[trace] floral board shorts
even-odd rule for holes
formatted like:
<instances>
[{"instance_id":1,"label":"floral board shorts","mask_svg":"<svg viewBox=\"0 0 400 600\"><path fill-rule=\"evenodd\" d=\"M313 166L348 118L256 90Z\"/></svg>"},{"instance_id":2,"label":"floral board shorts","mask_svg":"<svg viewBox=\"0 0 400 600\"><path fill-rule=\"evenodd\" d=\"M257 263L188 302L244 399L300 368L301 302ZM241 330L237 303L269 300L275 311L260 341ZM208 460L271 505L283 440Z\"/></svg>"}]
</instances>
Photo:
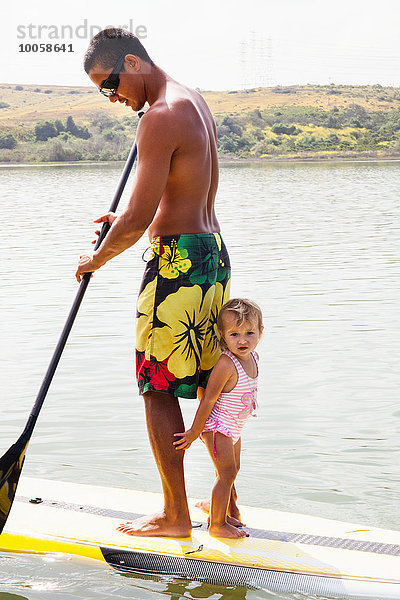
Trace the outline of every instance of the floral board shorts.
<instances>
[{"instance_id":1,"label":"floral board shorts","mask_svg":"<svg viewBox=\"0 0 400 600\"><path fill-rule=\"evenodd\" d=\"M136 329L136 370L140 394L152 391L164 392L182 398L197 398L197 387L205 387L212 369L220 355L216 325L218 313L223 303L229 299L231 269L228 252L219 233L202 233L161 236L154 237L138 297Z\"/></svg>"}]
</instances>

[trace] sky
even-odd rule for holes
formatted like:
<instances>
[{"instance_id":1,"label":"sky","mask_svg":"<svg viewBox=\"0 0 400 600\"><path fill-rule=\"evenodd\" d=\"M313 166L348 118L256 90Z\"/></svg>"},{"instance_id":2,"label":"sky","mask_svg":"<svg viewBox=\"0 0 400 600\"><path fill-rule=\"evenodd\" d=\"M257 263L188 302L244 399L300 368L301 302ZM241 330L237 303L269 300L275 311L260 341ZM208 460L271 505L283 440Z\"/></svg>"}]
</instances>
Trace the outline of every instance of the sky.
<instances>
[{"instance_id":1,"label":"sky","mask_svg":"<svg viewBox=\"0 0 400 600\"><path fill-rule=\"evenodd\" d=\"M65 2L50 0L10 2L2 2L2 28L0 62L0 83L51 85L91 85L82 67L83 56L90 40L90 27L95 32L100 28L125 25L138 34L153 60L173 77L190 86L204 90L229 90L272 85L319 84L375 84L400 86L400 0L337 0L333 1L315 0L201 0L195 3L188 0L154 0L150 2L90 0L69 0ZM53 45L50 52L20 51L40 43ZM54 44L72 44L72 52L55 52Z\"/></svg>"}]
</instances>

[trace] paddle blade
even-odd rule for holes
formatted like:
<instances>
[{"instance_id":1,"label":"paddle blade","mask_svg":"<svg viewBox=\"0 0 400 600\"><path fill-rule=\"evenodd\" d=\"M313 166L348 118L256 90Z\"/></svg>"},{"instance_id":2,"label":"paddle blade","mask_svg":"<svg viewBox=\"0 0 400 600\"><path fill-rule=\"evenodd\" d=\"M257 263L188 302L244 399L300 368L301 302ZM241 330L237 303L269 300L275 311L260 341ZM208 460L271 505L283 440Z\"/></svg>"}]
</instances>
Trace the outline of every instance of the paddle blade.
<instances>
[{"instance_id":1,"label":"paddle blade","mask_svg":"<svg viewBox=\"0 0 400 600\"><path fill-rule=\"evenodd\" d=\"M13 502L22 468L24 462L25 454L29 441L24 434L0 459L0 535L8 517Z\"/></svg>"}]
</instances>

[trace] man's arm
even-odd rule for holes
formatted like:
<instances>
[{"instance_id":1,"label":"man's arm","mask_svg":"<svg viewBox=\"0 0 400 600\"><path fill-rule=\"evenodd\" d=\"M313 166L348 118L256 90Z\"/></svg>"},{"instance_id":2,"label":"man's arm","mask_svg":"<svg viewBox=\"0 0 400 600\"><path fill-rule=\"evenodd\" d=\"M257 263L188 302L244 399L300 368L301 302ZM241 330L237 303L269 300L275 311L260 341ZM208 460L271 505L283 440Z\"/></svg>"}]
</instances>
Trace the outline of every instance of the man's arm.
<instances>
[{"instance_id":1,"label":"man's arm","mask_svg":"<svg viewBox=\"0 0 400 600\"><path fill-rule=\"evenodd\" d=\"M79 282L84 272L92 272L137 242L152 222L168 180L171 158L175 148L175 142L169 116L157 109L152 113L147 114L142 117L137 134L138 160L132 192L126 208L114 221L106 237L98 249L91 255L83 255L76 273Z\"/></svg>"}]
</instances>

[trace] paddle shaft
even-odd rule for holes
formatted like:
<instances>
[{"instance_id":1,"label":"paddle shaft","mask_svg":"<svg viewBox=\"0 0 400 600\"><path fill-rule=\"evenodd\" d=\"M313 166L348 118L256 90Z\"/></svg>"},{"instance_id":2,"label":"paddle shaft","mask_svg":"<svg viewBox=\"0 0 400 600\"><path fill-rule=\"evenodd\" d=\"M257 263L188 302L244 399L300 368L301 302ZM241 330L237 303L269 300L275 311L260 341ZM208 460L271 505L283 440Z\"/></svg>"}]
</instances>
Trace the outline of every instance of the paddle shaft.
<instances>
[{"instance_id":1,"label":"paddle shaft","mask_svg":"<svg viewBox=\"0 0 400 600\"><path fill-rule=\"evenodd\" d=\"M22 436L29 439L37 420L40 411L46 396L63 351L83 298L91 278L91 273L84 273L77 293L63 330L42 383ZM115 212L123 192L137 155L137 147L135 142L132 147L129 154L115 194L110 207L109 212ZM109 222L103 224L102 228L94 248L96 250L100 245L106 236L110 228Z\"/></svg>"}]
</instances>

